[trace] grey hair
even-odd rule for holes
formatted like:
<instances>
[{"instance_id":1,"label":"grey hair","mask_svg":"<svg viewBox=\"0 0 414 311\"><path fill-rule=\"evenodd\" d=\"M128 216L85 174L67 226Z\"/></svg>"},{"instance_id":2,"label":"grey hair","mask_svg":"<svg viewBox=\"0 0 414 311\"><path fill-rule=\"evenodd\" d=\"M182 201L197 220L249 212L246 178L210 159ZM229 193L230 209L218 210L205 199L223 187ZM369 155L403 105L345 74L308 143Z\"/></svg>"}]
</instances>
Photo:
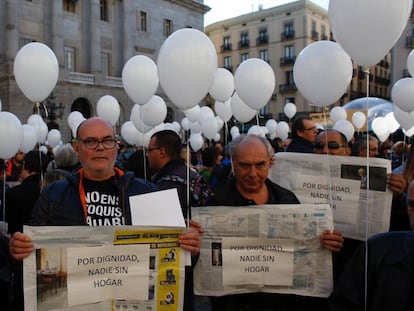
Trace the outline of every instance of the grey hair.
<instances>
[{"instance_id":1,"label":"grey hair","mask_svg":"<svg viewBox=\"0 0 414 311\"><path fill-rule=\"evenodd\" d=\"M77 155L75 151L70 143L66 143L58 148L55 155L54 159L56 164L58 168L61 167L70 167L75 165L78 163L78 159Z\"/></svg>"},{"instance_id":2,"label":"grey hair","mask_svg":"<svg viewBox=\"0 0 414 311\"><path fill-rule=\"evenodd\" d=\"M254 139L255 139L263 143L263 144L266 148L268 152L269 157L273 155L274 151L274 150L269 141L265 138L264 137L252 134L240 134L240 135L233 139L229 144L229 149L230 157L232 158L236 155L237 151L237 147L238 147L240 143L244 142L245 140Z\"/></svg>"}]
</instances>

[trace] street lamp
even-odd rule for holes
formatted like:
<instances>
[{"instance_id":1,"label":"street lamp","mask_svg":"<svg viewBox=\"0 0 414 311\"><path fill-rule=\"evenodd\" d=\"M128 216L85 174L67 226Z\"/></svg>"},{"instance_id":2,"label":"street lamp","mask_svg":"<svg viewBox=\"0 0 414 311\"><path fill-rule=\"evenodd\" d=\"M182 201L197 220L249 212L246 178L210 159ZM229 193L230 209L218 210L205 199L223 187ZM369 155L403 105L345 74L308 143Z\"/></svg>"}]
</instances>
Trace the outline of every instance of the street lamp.
<instances>
[{"instance_id":1,"label":"street lamp","mask_svg":"<svg viewBox=\"0 0 414 311\"><path fill-rule=\"evenodd\" d=\"M58 125L54 122L57 118L62 119L65 107L60 101L57 105L56 101L55 103L56 96L54 96L53 91L47 98L44 102L40 103L36 103L34 107L33 108L33 113L36 113L40 115L43 119L47 119L49 122L47 123L48 125L49 130L53 128L57 128L58 130Z\"/></svg>"}]
</instances>

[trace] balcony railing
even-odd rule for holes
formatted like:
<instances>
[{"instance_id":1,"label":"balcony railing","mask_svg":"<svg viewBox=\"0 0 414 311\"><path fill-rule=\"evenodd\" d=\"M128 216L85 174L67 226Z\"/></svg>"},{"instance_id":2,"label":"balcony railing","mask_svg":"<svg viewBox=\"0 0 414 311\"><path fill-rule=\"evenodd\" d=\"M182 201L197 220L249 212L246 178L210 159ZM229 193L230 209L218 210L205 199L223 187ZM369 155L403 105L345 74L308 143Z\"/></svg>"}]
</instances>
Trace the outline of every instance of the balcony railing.
<instances>
[{"instance_id":1,"label":"balcony railing","mask_svg":"<svg viewBox=\"0 0 414 311\"><path fill-rule=\"evenodd\" d=\"M289 84L280 84L279 87L279 93L283 94L284 93L295 92L297 91L297 87L296 87L295 83L291 83Z\"/></svg>"},{"instance_id":2,"label":"balcony railing","mask_svg":"<svg viewBox=\"0 0 414 311\"><path fill-rule=\"evenodd\" d=\"M243 48L247 48L251 45L250 44L249 40L242 40L238 42L238 45L239 49Z\"/></svg>"},{"instance_id":3,"label":"balcony railing","mask_svg":"<svg viewBox=\"0 0 414 311\"><path fill-rule=\"evenodd\" d=\"M256 45L261 45L268 44L268 40L269 41L268 35L261 35L263 36L259 36L256 40Z\"/></svg>"},{"instance_id":4,"label":"balcony railing","mask_svg":"<svg viewBox=\"0 0 414 311\"><path fill-rule=\"evenodd\" d=\"M282 66L293 65L295 62L296 57L295 56L291 56L289 57L281 57L280 60L280 66Z\"/></svg>"},{"instance_id":5,"label":"balcony railing","mask_svg":"<svg viewBox=\"0 0 414 311\"><path fill-rule=\"evenodd\" d=\"M295 38L295 31L293 30L289 31L285 31L281 33L281 40L283 41L293 39Z\"/></svg>"},{"instance_id":6,"label":"balcony railing","mask_svg":"<svg viewBox=\"0 0 414 311\"><path fill-rule=\"evenodd\" d=\"M105 79L105 84L109 86L116 87L123 87L122 79L118 77L108 76L106 76Z\"/></svg>"},{"instance_id":7,"label":"balcony railing","mask_svg":"<svg viewBox=\"0 0 414 311\"><path fill-rule=\"evenodd\" d=\"M69 82L75 83L88 84L95 84L95 76L92 74L88 74L76 72L69 72L68 77Z\"/></svg>"},{"instance_id":8,"label":"balcony railing","mask_svg":"<svg viewBox=\"0 0 414 311\"><path fill-rule=\"evenodd\" d=\"M232 44L230 43L226 43L228 44L225 44L221 46L221 50L222 52L227 51L231 51L232 49Z\"/></svg>"}]
</instances>

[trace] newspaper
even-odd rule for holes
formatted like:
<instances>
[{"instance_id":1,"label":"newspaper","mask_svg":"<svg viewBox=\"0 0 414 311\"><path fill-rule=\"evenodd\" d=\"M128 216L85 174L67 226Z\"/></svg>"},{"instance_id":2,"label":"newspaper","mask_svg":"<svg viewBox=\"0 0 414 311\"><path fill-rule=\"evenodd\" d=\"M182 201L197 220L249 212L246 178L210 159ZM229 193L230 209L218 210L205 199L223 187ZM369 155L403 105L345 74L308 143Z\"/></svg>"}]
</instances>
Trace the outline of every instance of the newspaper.
<instances>
[{"instance_id":1,"label":"newspaper","mask_svg":"<svg viewBox=\"0 0 414 311\"><path fill-rule=\"evenodd\" d=\"M318 297L326 297L332 292L332 259L331 252L325 249L320 242L319 237L323 230L332 228L332 215L329 205L299 204L285 204L283 205L263 205L240 207L221 206L205 207L198 207L193 209L193 219L199 221L204 230L200 255L194 271L194 288L195 294L211 296L221 296L231 294L257 292L286 293Z\"/></svg>"},{"instance_id":2,"label":"newspaper","mask_svg":"<svg viewBox=\"0 0 414 311\"><path fill-rule=\"evenodd\" d=\"M168 311L182 310L184 292L185 256L178 243L179 235L183 232L182 228L122 226L93 227L85 226L43 226L35 227L25 226L23 231L31 237L37 250L23 261L24 277L25 310L74 310L79 311L100 310L104 311L117 310L155 310Z\"/></svg>"},{"instance_id":3,"label":"newspaper","mask_svg":"<svg viewBox=\"0 0 414 311\"><path fill-rule=\"evenodd\" d=\"M392 193L387 187L387 174L391 172L391 160L376 158L309 154L303 153L275 153L276 158L268 177L277 184L294 192L301 203L329 203L332 208L335 228L341 231L344 236L363 241L375 234L389 231L392 200Z\"/></svg>"}]
</instances>

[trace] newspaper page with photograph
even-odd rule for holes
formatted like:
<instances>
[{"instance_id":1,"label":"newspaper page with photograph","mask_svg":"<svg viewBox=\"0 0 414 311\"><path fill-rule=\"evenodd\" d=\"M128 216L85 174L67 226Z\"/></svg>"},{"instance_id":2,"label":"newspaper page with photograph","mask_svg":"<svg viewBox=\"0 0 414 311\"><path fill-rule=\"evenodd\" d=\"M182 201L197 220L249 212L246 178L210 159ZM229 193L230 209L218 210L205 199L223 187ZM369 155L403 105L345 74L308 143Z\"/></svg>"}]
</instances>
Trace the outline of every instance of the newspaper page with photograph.
<instances>
[{"instance_id":1,"label":"newspaper page with photograph","mask_svg":"<svg viewBox=\"0 0 414 311\"><path fill-rule=\"evenodd\" d=\"M332 291L332 261L331 252L325 249L320 242L319 237L323 230L331 229L333 225L331 210L329 205L299 204L284 204L282 205L260 205L241 207L220 206L200 207L193 209L193 219L199 221L204 230L200 255L194 270L194 294L210 296L220 296L232 294L255 292L286 293L318 297L327 297Z\"/></svg>"},{"instance_id":2,"label":"newspaper page with photograph","mask_svg":"<svg viewBox=\"0 0 414 311\"><path fill-rule=\"evenodd\" d=\"M387 187L387 174L392 172L390 160L378 158L371 158L347 156L326 155L298 153L287 153L281 152L275 154L275 161L268 176L273 182L294 192L301 203L327 203L331 205L336 229L340 230L345 237L360 240L365 240L375 234L389 231L392 200L392 193Z\"/></svg>"},{"instance_id":3,"label":"newspaper page with photograph","mask_svg":"<svg viewBox=\"0 0 414 311\"><path fill-rule=\"evenodd\" d=\"M99 227L81 226L41 226L37 227L25 226L23 231L32 238L36 249L30 256L23 261L24 277L25 310L74 310L79 311L100 310L104 311L117 310L147 310L174 311L183 309L185 252L180 249L178 239L184 228L121 226L103 226Z\"/></svg>"}]
</instances>

